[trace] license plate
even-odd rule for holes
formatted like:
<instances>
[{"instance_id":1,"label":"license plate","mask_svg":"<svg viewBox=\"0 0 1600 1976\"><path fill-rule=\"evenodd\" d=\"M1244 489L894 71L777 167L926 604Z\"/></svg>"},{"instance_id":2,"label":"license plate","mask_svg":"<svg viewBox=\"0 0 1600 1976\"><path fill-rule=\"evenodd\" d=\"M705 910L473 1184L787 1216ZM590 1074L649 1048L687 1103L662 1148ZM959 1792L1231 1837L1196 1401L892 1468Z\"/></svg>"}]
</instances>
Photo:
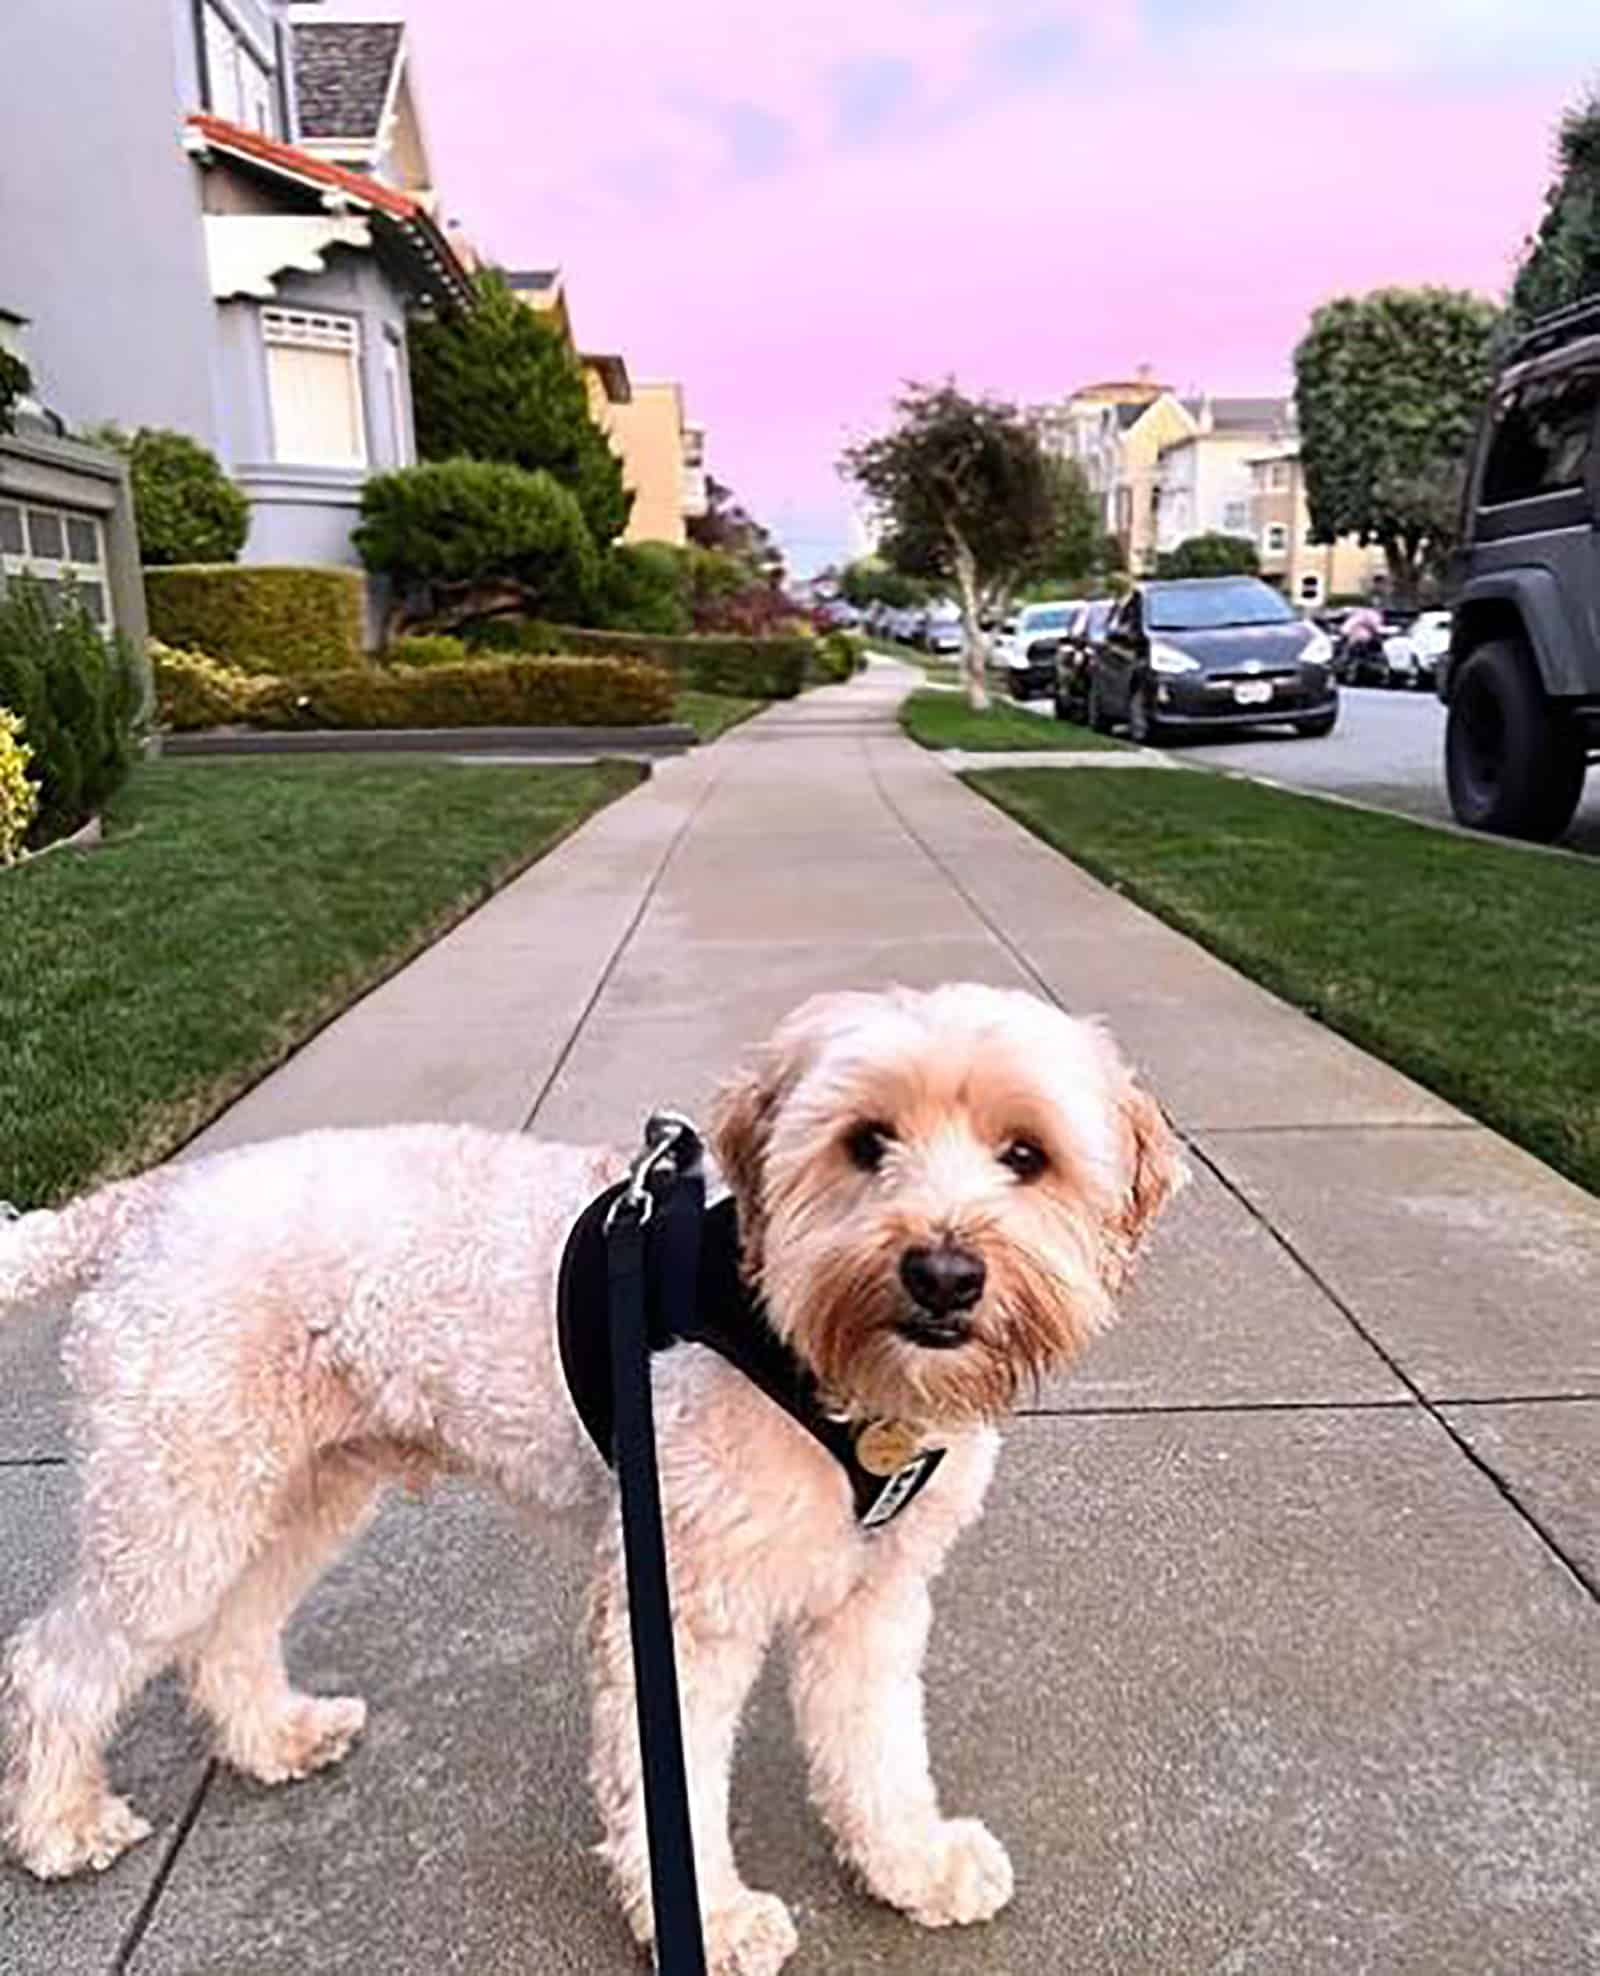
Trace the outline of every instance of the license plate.
<instances>
[{"instance_id":1,"label":"license plate","mask_svg":"<svg viewBox=\"0 0 1600 1976\"><path fill-rule=\"evenodd\" d=\"M1273 690L1271 682L1249 682L1236 685L1233 691L1234 701L1240 705L1259 705L1271 701Z\"/></svg>"}]
</instances>

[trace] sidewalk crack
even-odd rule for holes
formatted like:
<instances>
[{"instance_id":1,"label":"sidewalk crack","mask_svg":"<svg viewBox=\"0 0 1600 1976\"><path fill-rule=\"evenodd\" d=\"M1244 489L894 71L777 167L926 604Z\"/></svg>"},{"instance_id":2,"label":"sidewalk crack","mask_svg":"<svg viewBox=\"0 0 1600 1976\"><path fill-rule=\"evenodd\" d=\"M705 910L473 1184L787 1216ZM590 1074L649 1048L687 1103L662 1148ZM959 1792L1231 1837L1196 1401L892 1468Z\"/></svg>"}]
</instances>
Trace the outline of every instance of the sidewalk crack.
<instances>
[{"instance_id":1,"label":"sidewalk crack","mask_svg":"<svg viewBox=\"0 0 1600 1976\"><path fill-rule=\"evenodd\" d=\"M218 1770L215 1759L208 1762L176 1828L137 1912L128 1927L109 1967L108 1976L125 1976L144 1940L179 1856L200 1814Z\"/></svg>"},{"instance_id":2,"label":"sidewalk crack","mask_svg":"<svg viewBox=\"0 0 1600 1976\"><path fill-rule=\"evenodd\" d=\"M1324 1295L1350 1327L1429 1416L1471 1466L1478 1470L1590 1599L1600 1605L1600 1584L1562 1545L1550 1529L1518 1495L1507 1480L1469 1442L1440 1408L1459 1402L1434 1402L1343 1296L1231 1176L1188 1134L1183 1135L1189 1151L1280 1247L1287 1256Z\"/></svg>"}]
</instances>

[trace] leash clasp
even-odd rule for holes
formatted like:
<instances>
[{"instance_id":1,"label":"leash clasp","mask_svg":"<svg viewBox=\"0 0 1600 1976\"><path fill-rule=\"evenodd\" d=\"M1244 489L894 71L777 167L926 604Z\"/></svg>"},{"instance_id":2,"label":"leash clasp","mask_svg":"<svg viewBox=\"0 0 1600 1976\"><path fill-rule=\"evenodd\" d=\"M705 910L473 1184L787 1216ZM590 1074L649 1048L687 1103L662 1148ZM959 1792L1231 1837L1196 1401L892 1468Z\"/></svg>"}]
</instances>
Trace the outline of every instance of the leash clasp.
<instances>
[{"instance_id":1,"label":"leash clasp","mask_svg":"<svg viewBox=\"0 0 1600 1976\"><path fill-rule=\"evenodd\" d=\"M650 1221L655 1205L653 1185L659 1176L688 1177L699 1169L703 1148L698 1132L686 1116L669 1110L652 1114L646 1124L643 1146L629 1166L627 1183L605 1216L604 1231L609 1234L619 1219L627 1218L641 1228Z\"/></svg>"}]
</instances>

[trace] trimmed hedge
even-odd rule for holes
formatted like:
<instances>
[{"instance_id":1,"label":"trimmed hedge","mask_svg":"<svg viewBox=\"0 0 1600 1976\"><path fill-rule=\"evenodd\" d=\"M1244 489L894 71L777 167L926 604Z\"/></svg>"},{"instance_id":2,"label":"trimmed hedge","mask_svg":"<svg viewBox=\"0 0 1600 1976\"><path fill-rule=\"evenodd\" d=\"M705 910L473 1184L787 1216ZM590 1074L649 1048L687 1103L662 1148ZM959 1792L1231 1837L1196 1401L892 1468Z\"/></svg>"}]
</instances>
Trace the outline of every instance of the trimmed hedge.
<instances>
[{"instance_id":1,"label":"trimmed hedge","mask_svg":"<svg viewBox=\"0 0 1600 1976\"><path fill-rule=\"evenodd\" d=\"M131 644L120 635L108 644L79 601L54 602L35 577L23 574L10 578L0 599L0 705L21 719L31 755L28 774L40 793L26 842L35 849L73 831L96 813L128 776L144 699L144 676Z\"/></svg>"},{"instance_id":2,"label":"trimmed hedge","mask_svg":"<svg viewBox=\"0 0 1600 1976\"><path fill-rule=\"evenodd\" d=\"M258 565L192 564L146 569L144 579L151 635L168 646L202 651L246 671L298 677L357 667L364 663L364 581L359 571L344 568Z\"/></svg>"},{"instance_id":3,"label":"trimmed hedge","mask_svg":"<svg viewBox=\"0 0 1600 1976\"><path fill-rule=\"evenodd\" d=\"M460 638L442 634L410 634L391 639L383 657L383 664L394 666L426 667L438 665L458 665L472 660L473 654Z\"/></svg>"},{"instance_id":4,"label":"trimmed hedge","mask_svg":"<svg viewBox=\"0 0 1600 1976\"><path fill-rule=\"evenodd\" d=\"M815 641L808 635L762 638L723 635L673 636L550 625L528 620L491 620L467 632L470 641L490 649L642 659L667 668L687 687L746 698L773 699L794 697L802 690L815 655Z\"/></svg>"},{"instance_id":5,"label":"trimmed hedge","mask_svg":"<svg viewBox=\"0 0 1600 1976\"><path fill-rule=\"evenodd\" d=\"M664 670L635 662L576 659L481 658L452 665L371 667L287 680L247 674L199 654L152 646L162 724L177 732L238 723L273 730L567 725L605 727L658 724L671 716L674 680Z\"/></svg>"},{"instance_id":6,"label":"trimmed hedge","mask_svg":"<svg viewBox=\"0 0 1600 1976\"><path fill-rule=\"evenodd\" d=\"M836 628L822 634L816 643L815 668L819 676L833 682L843 682L851 678L865 661L865 640L843 629Z\"/></svg>"}]
</instances>

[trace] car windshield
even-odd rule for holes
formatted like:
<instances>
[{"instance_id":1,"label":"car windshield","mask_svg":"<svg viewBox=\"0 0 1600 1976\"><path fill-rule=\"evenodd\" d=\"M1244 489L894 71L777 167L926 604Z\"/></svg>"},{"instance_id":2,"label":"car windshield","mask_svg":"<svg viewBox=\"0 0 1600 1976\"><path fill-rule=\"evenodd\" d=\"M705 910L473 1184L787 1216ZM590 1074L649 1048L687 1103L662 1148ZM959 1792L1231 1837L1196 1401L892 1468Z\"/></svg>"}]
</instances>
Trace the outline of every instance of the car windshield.
<instances>
[{"instance_id":1,"label":"car windshield","mask_svg":"<svg viewBox=\"0 0 1600 1976\"><path fill-rule=\"evenodd\" d=\"M1243 579L1235 581L1202 581L1153 586L1146 593L1146 625L1152 631L1191 631L1297 622L1296 613L1280 594L1256 579Z\"/></svg>"},{"instance_id":2,"label":"car windshield","mask_svg":"<svg viewBox=\"0 0 1600 1976\"><path fill-rule=\"evenodd\" d=\"M1025 622L1030 630L1049 629L1061 629L1067 625L1071 611L1069 606L1045 608L1031 611L1027 614Z\"/></svg>"}]
</instances>

